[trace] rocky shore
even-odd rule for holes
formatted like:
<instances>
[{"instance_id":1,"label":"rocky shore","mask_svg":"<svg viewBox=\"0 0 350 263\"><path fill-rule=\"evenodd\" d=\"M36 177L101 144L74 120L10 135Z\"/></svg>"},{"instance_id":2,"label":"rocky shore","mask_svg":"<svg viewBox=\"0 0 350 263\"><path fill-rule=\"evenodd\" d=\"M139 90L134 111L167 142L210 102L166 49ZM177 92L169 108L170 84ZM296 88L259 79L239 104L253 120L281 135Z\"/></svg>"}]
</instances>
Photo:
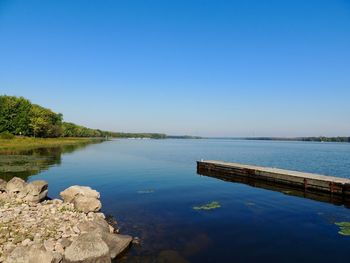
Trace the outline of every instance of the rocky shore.
<instances>
[{"instance_id":1,"label":"rocky shore","mask_svg":"<svg viewBox=\"0 0 350 263\"><path fill-rule=\"evenodd\" d=\"M104 214L98 211L101 209L100 194L89 187L81 186L72 186L60 193L61 199L47 200L48 184L44 181L35 181L28 183L19 178L14 177L8 182L0 179L0 262L13 263L71 263L84 262L89 263L96 262L107 263L127 249L132 241L132 237L127 235L120 235L116 226L108 224Z\"/></svg>"}]
</instances>

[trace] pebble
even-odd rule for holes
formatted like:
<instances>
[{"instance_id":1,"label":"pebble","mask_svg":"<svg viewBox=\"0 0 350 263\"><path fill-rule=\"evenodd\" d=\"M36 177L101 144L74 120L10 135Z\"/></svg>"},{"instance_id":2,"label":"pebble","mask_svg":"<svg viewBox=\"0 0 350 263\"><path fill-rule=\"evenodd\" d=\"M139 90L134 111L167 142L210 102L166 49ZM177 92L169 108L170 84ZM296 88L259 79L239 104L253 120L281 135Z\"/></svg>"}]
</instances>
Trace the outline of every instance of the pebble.
<instances>
[{"instance_id":1,"label":"pebble","mask_svg":"<svg viewBox=\"0 0 350 263\"><path fill-rule=\"evenodd\" d=\"M47 251L53 251L54 249L54 243L50 240L45 240L44 242L44 246Z\"/></svg>"},{"instance_id":2,"label":"pebble","mask_svg":"<svg viewBox=\"0 0 350 263\"><path fill-rule=\"evenodd\" d=\"M23 246L26 246L31 243L31 240L27 238L28 239L23 240L22 243Z\"/></svg>"},{"instance_id":3,"label":"pebble","mask_svg":"<svg viewBox=\"0 0 350 263\"><path fill-rule=\"evenodd\" d=\"M70 240L66 238L62 238L60 242L63 248L64 248L68 247L71 243L71 241Z\"/></svg>"},{"instance_id":4,"label":"pebble","mask_svg":"<svg viewBox=\"0 0 350 263\"><path fill-rule=\"evenodd\" d=\"M98 218L105 218L104 213L99 213L91 212L87 214L75 211L73 203L65 203L61 200L55 199L38 203L25 203L19 198L14 195L10 195L5 192L0 192L0 263L6 261L7 258L17 246L22 246L27 247L32 246L43 247L48 251L52 251L54 258L54 262L61 262L66 248L70 246L73 241L80 235L80 231L77 225L82 222L94 220ZM110 231L115 231L111 225Z\"/></svg>"},{"instance_id":5,"label":"pebble","mask_svg":"<svg viewBox=\"0 0 350 263\"><path fill-rule=\"evenodd\" d=\"M73 226L72 229L75 233L79 234L80 232L79 228L77 226Z\"/></svg>"}]
</instances>

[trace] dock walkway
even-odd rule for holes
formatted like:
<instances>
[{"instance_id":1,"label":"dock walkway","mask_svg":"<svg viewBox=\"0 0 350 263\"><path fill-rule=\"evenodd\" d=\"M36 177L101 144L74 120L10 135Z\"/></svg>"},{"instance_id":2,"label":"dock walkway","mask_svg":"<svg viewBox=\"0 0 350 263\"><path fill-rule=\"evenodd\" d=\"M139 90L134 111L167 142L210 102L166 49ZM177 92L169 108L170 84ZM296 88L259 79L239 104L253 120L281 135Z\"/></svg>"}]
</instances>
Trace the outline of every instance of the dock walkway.
<instances>
[{"instance_id":1,"label":"dock walkway","mask_svg":"<svg viewBox=\"0 0 350 263\"><path fill-rule=\"evenodd\" d=\"M197 161L197 170L200 174L208 172L224 176L228 179L231 176L238 176L246 178L250 178L256 180L265 181L271 183L287 185L303 189L330 193L333 194L346 196L350 196L350 179L330 176L301 172L268 167L264 167L234 163L210 160Z\"/></svg>"}]
</instances>

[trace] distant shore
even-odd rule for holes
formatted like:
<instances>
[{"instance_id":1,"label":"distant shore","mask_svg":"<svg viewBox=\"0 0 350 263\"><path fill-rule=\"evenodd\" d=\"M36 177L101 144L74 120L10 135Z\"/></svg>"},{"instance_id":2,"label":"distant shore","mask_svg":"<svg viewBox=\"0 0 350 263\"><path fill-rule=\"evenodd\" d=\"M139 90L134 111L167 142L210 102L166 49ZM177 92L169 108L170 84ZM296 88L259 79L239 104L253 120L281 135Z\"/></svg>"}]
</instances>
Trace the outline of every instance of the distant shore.
<instances>
[{"instance_id":1,"label":"distant shore","mask_svg":"<svg viewBox=\"0 0 350 263\"><path fill-rule=\"evenodd\" d=\"M294 141L315 142L335 142L350 143L350 137L325 137L319 136L321 137L205 137L208 139L216 139L237 140L252 140L271 141Z\"/></svg>"},{"instance_id":2,"label":"distant shore","mask_svg":"<svg viewBox=\"0 0 350 263\"><path fill-rule=\"evenodd\" d=\"M322 136L318 137L285 137L287 138L281 137L257 137L243 138L246 140L261 140L280 141L293 141L320 142L342 142L349 143L350 141L350 137L325 137Z\"/></svg>"}]
</instances>

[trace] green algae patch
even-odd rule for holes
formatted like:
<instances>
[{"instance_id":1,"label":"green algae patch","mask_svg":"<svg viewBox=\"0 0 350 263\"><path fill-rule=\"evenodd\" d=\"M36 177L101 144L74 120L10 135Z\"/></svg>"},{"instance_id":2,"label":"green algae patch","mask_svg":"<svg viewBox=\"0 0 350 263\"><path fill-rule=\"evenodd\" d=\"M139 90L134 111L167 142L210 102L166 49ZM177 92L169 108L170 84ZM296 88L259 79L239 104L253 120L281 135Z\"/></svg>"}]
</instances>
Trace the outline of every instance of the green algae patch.
<instances>
[{"instance_id":1,"label":"green algae patch","mask_svg":"<svg viewBox=\"0 0 350 263\"><path fill-rule=\"evenodd\" d=\"M339 227L340 231L337 233L341 234L339 235L350 236L350 222L336 222L335 225L337 225Z\"/></svg>"},{"instance_id":2,"label":"green algae patch","mask_svg":"<svg viewBox=\"0 0 350 263\"><path fill-rule=\"evenodd\" d=\"M220 203L216 201L212 201L212 202L199 206L194 206L193 209L196 210L213 210L221 207Z\"/></svg>"}]
</instances>

